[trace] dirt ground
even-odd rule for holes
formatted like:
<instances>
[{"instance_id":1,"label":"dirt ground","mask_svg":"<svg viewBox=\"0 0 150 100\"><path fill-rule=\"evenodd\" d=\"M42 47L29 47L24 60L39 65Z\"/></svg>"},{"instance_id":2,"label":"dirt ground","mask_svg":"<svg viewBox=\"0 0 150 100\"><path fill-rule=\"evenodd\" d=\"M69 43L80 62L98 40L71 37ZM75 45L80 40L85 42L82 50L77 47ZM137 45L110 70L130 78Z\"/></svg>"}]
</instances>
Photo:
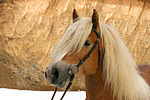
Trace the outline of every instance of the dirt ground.
<instances>
[{"instance_id":1,"label":"dirt ground","mask_svg":"<svg viewBox=\"0 0 150 100\"><path fill-rule=\"evenodd\" d=\"M2 63L0 63L0 69L1 67L0 74L0 88L9 88L16 87L17 89L16 85L17 86L16 80L18 79L12 74L14 73L11 73L7 67L5 67L7 66Z\"/></svg>"}]
</instances>

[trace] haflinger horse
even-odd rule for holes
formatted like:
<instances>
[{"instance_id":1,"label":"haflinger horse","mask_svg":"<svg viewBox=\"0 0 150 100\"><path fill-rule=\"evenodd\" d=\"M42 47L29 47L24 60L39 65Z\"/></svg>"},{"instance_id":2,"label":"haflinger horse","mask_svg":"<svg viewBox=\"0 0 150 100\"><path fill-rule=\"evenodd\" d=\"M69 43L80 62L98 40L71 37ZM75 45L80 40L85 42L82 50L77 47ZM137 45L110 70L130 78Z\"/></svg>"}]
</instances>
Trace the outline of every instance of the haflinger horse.
<instances>
[{"instance_id":1,"label":"haflinger horse","mask_svg":"<svg viewBox=\"0 0 150 100\"><path fill-rule=\"evenodd\" d=\"M73 12L73 24L68 27L65 32L62 38L56 46L52 52L54 59L51 64L47 68L45 74L47 80L51 84L59 88L64 87L69 81L72 82L74 77L77 73L85 75L85 80L86 100L150 100L150 90L149 83L144 80L141 76L145 77L150 82L150 66L141 66L140 69L137 67L129 51L116 31L110 26L106 24L99 23L99 17L97 12L94 8L92 18L80 18L75 9ZM143 68L142 72L139 71Z\"/></svg>"}]
</instances>

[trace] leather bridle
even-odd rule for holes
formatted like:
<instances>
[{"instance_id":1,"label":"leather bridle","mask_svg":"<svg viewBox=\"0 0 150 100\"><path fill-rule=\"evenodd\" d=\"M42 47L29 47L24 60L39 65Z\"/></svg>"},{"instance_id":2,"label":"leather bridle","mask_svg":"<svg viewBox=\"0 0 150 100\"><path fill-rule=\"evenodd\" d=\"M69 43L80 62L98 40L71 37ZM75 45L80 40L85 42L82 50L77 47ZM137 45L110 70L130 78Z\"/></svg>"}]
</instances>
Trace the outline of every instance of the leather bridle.
<instances>
[{"instance_id":1,"label":"leather bridle","mask_svg":"<svg viewBox=\"0 0 150 100\"><path fill-rule=\"evenodd\" d=\"M98 59L98 65L96 69L97 70L100 65L101 61L101 48L99 43L100 37L100 32L99 34L95 28L92 28L92 31L96 34L97 38L97 39L95 43L91 49L85 57L77 64L72 64L72 65L69 69L68 73L67 73L69 78L70 75L70 81L64 92L64 93L61 98L60 100L62 100L65 95L67 91L70 87L72 84L73 80L75 76L75 75L72 71L72 67L75 66L78 68L88 59L97 46L98 44L98 56L99 54ZM57 87L56 85L55 91L51 99L52 100L53 100L55 95L57 91Z\"/></svg>"}]
</instances>

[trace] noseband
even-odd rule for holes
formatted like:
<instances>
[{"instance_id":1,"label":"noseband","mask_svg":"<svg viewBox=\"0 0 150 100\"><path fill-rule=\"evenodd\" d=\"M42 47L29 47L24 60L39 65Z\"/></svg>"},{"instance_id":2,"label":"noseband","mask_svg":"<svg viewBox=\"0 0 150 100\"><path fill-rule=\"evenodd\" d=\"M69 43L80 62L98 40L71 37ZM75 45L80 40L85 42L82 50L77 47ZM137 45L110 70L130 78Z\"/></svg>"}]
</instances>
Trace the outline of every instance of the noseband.
<instances>
[{"instance_id":1,"label":"noseband","mask_svg":"<svg viewBox=\"0 0 150 100\"><path fill-rule=\"evenodd\" d=\"M98 44L98 56L99 54L98 59L98 64L96 70L97 70L101 62L101 50L99 42L100 36L100 35L97 31L96 29L92 28L92 31L96 34L97 38L96 42L95 43L91 49L85 57L77 64L73 64L70 68L69 72L67 73L70 77L70 81L64 92L64 93L61 98L60 100L62 100L65 95L67 91L70 87L72 84L73 80L75 76L75 75L72 71L72 67L75 66L78 68L89 58L91 54L95 49L97 46ZM57 86L55 90L55 91L51 99L52 100L53 100L57 90Z\"/></svg>"}]
</instances>

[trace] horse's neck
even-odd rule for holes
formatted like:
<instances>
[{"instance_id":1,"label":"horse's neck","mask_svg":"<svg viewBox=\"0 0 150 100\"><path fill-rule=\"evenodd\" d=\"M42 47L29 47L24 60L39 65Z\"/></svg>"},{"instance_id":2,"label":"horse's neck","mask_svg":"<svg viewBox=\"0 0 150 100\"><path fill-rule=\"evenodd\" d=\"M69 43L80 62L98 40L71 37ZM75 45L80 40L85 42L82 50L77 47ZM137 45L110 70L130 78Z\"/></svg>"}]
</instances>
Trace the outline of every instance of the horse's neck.
<instances>
[{"instance_id":1,"label":"horse's neck","mask_svg":"<svg viewBox=\"0 0 150 100\"><path fill-rule=\"evenodd\" d=\"M85 78L86 94L86 100L112 100L113 98L111 94L112 94L110 90L107 88L105 88L105 82L103 78L102 77L102 70L100 67L94 75L86 75Z\"/></svg>"}]
</instances>

